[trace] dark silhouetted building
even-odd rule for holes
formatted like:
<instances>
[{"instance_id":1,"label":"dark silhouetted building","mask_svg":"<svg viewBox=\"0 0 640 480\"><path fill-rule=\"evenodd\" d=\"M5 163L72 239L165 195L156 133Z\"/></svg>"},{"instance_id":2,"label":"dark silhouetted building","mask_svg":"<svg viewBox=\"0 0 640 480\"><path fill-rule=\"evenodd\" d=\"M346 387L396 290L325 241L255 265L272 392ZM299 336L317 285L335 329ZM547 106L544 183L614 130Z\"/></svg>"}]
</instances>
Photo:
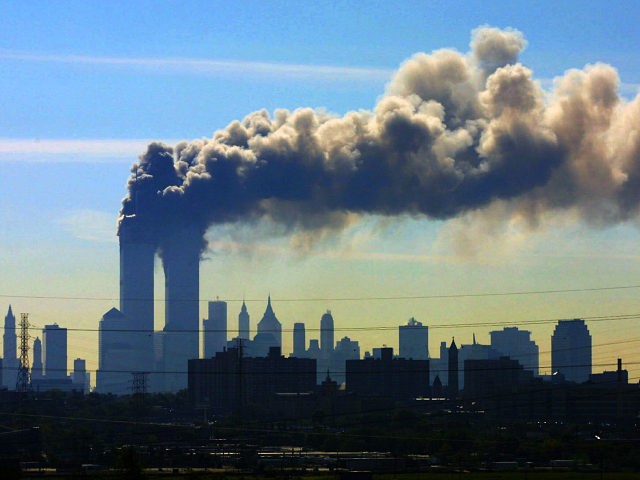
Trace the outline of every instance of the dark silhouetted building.
<instances>
[{"instance_id":1,"label":"dark silhouetted building","mask_svg":"<svg viewBox=\"0 0 640 480\"><path fill-rule=\"evenodd\" d=\"M429 360L413 360L398 358L393 358L393 348L381 348L379 359L370 357L360 360L346 360L346 387L348 391L365 396L387 396L404 400L421 397L427 397L429 393Z\"/></svg>"},{"instance_id":2,"label":"dark silhouetted building","mask_svg":"<svg viewBox=\"0 0 640 480\"><path fill-rule=\"evenodd\" d=\"M414 318L411 318L407 324L399 327L399 356L402 358L418 360L425 360L429 358L428 349L428 327L423 325Z\"/></svg>"},{"instance_id":3,"label":"dark silhouetted building","mask_svg":"<svg viewBox=\"0 0 640 480\"><path fill-rule=\"evenodd\" d=\"M104 314L99 323L99 354L98 369L96 373L96 391L103 393L111 393L123 395L130 393L133 366L130 362L131 358L131 337L128 328L129 323L121 312L117 308L113 308Z\"/></svg>"},{"instance_id":4,"label":"dark silhouetted building","mask_svg":"<svg viewBox=\"0 0 640 480\"><path fill-rule=\"evenodd\" d=\"M473 334L473 339L472 344L463 344L458 347L458 389L463 391L465 387L464 368L464 362L467 360L480 360L497 359L501 356L497 351L490 346L481 344L476 342L475 334Z\"/></svg>"},{"instance_id":5,"label":"dark silhouetted building","mask_svg":"<svg viewBox=\"0 0 640 480\"><path fill-rule=\"evenodd\" d=\"M227 303L223 301L213 301L208 303L208 319L203 321L203 354L204 358L214 357L215 353L223 351L226 347L227 343Z\"/></svg>"},{"instance_id":6,"label":"dark silhouetted building","mask_svg":"<svg viewBox=\"0 0 640 480\"><path fill-rule=\"evenodd\" d=\"M46 325L42 331L43 339L42 345L43 347L43 356L44 360L43 364L44 376L48 379L63 379L67 378L67 329L59 327L57 324Z\"/></svg>"},{"instance_id":7,"label":"dark silhouetted building","mask_svg":"<svg viewBox=\"0 0 640 480\"><path fill-rule=\"evenodd\" d=\"M256 356L266 356L270 347L277 347L281 348L282 344L282 327L274 312L271 303L270 296L269 294L267 306L262 318L257 326L257 332L258 332L254 338L255 349L254 351Z\"/></svg>"},{"instance_id":8,"label":"dark silhouetted building","mask_svg":"<svg viewBox=\"0 0 640 480\"><path fill-rule=\"evenodd\" d=\"M572 320L560 320L556 326L551 339L551 360L553 372L558 372L564 375L567 381L579 383L586 382L592 372L592 340L584 320L578 319Z\"/></svg>"},{"instance_id":9,"label":"dark silhouetted building","mask_svg":"<svg viewBox=\"0 0 640 480\"><path fill-rule=\"evenodd\" d=\"M31 372L31 379L34 380L41 379L43 376L42 348L41 340L37 336L33 344L33 360Z\"/></svg>"},{"instance_id":10,"label":"dark silhouetted building","mask_svg":"<svg viewBox=\"0 0 640 480\"><path fill-rule=\"evenodd\" d=\"M346 379L346 362L349 360L360 360L360 351L359 342L352 340L348 337L345 336L336 343L336 347L331 354L328 369L333 380L340 384L345 383Z\"/></svg>"},{"instance_id":11,"label":"dark silhouetted building","mask_svg":"<svg viewBox=\"0 0 640 480\"><path fill-rule=\"evenodd\" d=\"M120 257L120 304L119 309L126 320L121 326L129 330L128 335L129 350L125 351L120 349L116 352L101 352L100 356L107 356L118 355L127 368L148 371L154 368L153 334L154 328L154 266L156 247L147 230L136 219L135 215L122 217L118 230ZM122 355L126 355L126 359L122 359ZM126 393L120 391L111 393Z\"/></svg>"},{"instance_id":12,"label":"dark silhouetted building","mask_svg":"<svg viewBox=\"0 0 640 480\"><path fill-rule=\"evenodd\" d=\"M334 347L334 321L330 310L327 310L325 314L323 314L321 318L320 329L320 348L323 353L327 356L333 351Z\"/></svg>"},{"instance_id":13,"label":"dark silhouetted building","mask_svg":"<svg viewBox=\"0 0 640 480\"><path fill-rule=\"evenodd\" d=\"M503 330L490 332L491 340L491 347L498 352L499 355L508 357L519 362L525 370L531 371L534 375L538 375L539 365L539 349L535 342L531 340L531 331L520 330L516 327L505 327Z\"/></svg>"},{"instance_id":14,"label":"dark silhouetted building","mask_svg":"<svg viewBox=\"0 0 640 480\"><path fill-rule=\"evenodd\" d=\"M305 323L295 323L293 330L293 349L292 356L300 358L306 357L306 348L305 327Z\"/></svg>"},{"instance_id":15,"label":"dark silhouetted building","mask_svg":"<svg viewBox=\"0 0 640 480\"><path fill-rule=\"evenodd\" d=\"M18 371L20 363L17 356L16 318L13 312L10 304L5 319L4 323L3 346L3 384L10 390L15 390Z\"/></svg>"},{"instance_id":16,"label":"dark silhouetted building","mask_svg":"<svg viewBox=\"0 0 640 480\"><path fill-rule=\"evenodd\" d=\"M188 360L199 358L199 266L202 241L200 232L186 228L177 229L173 237L165 241L161 247L165 278L165 323L162 337L162 365L159 366L163 373L163 390L173 392L187 387L187 374Z\"/></svg>"},{"instance_id":17,"label":"dark silhouetted building","mask_svg":"<svg viewBox=\"0 0 640 480\"><path fill-rule=\"evenodd\" d=\"M238 337L242 339L249 340L250 338L250 316L247 309L244 299L243 301L241 310L238 316Z\"/></svg>"},{"instance_id":18,"label":"dark silhouetted building","mask_svg":"<svg viewBox=\"0 0 640 480\"><path fill-rule=\"evenodd\" d=\"M306 393L314 391L316 387L316 362L312 359L290 357L286 358L281 355L279 347L272 347L266 357L242 357L238 349L232 348L216 354L214 358L189 360L189 377L188 392L190 400L196 404L208 404L218 413L228 413L237 408L253 404L261 404L267 396L278 393Z\"/></svg>"},{"instance_id":19,"label":"dark silhouetted building","mask_svg":"<svg viewBox=\"0 0 640 480\"><path fill-rule=\"evenodd\" d=\"M459 388L459 381L458 372L459 368L458 359L458 349L455 343L455 339L452 339L451 345L448 350L448 385L447 389L450 395L454 396L458 394Z\"/></svg>"}]
</instances>

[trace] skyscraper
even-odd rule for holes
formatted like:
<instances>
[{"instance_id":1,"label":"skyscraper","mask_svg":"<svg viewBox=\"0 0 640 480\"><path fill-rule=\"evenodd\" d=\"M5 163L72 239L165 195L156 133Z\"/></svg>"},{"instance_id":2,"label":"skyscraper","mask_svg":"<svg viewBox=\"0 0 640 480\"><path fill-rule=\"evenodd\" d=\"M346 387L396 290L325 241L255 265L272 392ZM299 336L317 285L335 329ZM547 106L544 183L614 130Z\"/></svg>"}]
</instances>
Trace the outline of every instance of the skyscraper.
<instances>
[{"instance_id":1,"label":"skyscraper","mask_svg":"<svg viewBox=\"0 0 640 480\"><path fill-rule=\"evenodd\" d=\"M131 371L136 367L129 362L131 347L129 333L127 329L128 322L123 314L117 308L113 308L104 314L99 323L99 362L96 374L96 390L101 393L128 394L130 390L132 376ZM154 377L150 380L154 382L158 377Z\"/></svg>"},{"instance_id":2,"label":"skyscraper","mask_svg":"<svg viewBox=\"0 0 640 480\"><path fill-rule=\"evenodd\" d=\"M136 222L135 216L129 216L121 219L118 231L120 254L120 311L126 320L127 341L130 345L129 351L125 351L119 348L118 355L128 357L123 360L129 369L152 371L154 365L153 346L154 316L154 265L156 246L140 223ZM105 352L108 356L112 354Z\"/></svg>"},{"instance_id":3,"label":"skyscraper","mask_svg":"<svg viewBox=\"0 0 640 480\"><path fill-rule=\"evenodd\" d=\"M535 342L531 340L531 331L520 330L516 327L506 327L499 331L494 331L490 332L491 340L491 345L501 356L507 356L516 361L526 370L531 371L534 375L538 375L539 361L539 349Z\"/></svg>"},{"instance_id":4,"label":"skyscraper","mask_svg":"<svg viewBox=\"0 0 640 480\"><path fill-rule=\"evenodd\" d=\"M407 325L399 326L399 354L400 358L420 360L425 360L429 358L428 351L428 327L417 321L413 317L408 321Z\"/></svg>"},{"instance_id":5,"label":"skyscraper","mask_svg":"<svg viewBox=\"0 0 640 480\"><path fill-rule=\"evenodd\" d=\"M581 319L574 319L572 320L560 320L556 326L553 334L551 338L552 359L552 371L562 373L566 380L578 383L584 382L588 380L591 373L592 361L592 339L585 322Z\"/></svg>"},{"instance_id":6,"label":"skyscraper","mask_svg":"<svg viewBox=\"0 0 640 480\"><path fill-rule=\"evenodd\" d=\"M214 356L216 352L221 352L225 349L227 342L227 302L217 300L208 303L208 320L203 320L203 348L204 358L210 358Z\"/></svg>"},{"instance_id":7,"label":"skyscraper","mask_svg":"<svg viewBox=\"0 0 640 480\"><path fill-rule=\"evenodd\" d=\"M296 357L301 358L306 356L306 346L305 327L305 323L294 323L293 336L293 356Z\"/></svg>"},{"instance_id":8,"label":"skyscraper","mask_svg":"<svg viewBox=\"0 0 640 480\"><path fill-rule=\"evenodd\" d=\"M452 340L451 344L448 350L448 389L449 393L453 396L457 395L459 388L459 381L458 372L459 368L458 361L458 349L455 343L455 339Z\"/></svg>"},{"instance_id":9,"label":"skyscraper","mask_svg":"<svg viewBox=\"0 0 640 480\"><path fill-rule=\"evenodd\" d=\"M36 337L33 344L33 362L31 372L31 379L36 380L41 379L43 375L42 350L42 345L40 339Z\"/></svg>"},{"instance_id":10,"label":"skyscraper","mask_svg":"<svg viewBox=\"0 0 640 480\"><path fill-rule=\"evenodd\" d=\"M241 310L238 316L238 337L245 340L250 340L250 319L244 299L243 300Z\"/></svg>"},{"instance_id":11,"label":"skyscraper","mask_svg":"<svg viewBox=\"0 0 640 480\"><path fill-rule=\"evenodd\" d=\"M3 374L2 376L4 384L8 389L13 390L15 389L19 363L17 356L16 319L10 304L4 323L3 346Z\"/></svg>"},{"instance_id":12,"label":"skyscraper","mask_svg":"<svg viewBox=\"0 0 640 480\"><path fill-rule=\"evenodd\" d=\"M272 344L268 346L276 346L281 348L282 344L282 327L273 310L271 305L270 294L268 300L268 304L262 318L257 326L258 333L254 339L254 341L258 341L266 346L269 342ZM267 335L271 335L273 339L269 340ZM267 354L268 349L262 353Z\"/></svg>"},{"instance_id":13,"label":"skyscraper","mask_svg":"<svg viewBox=\"0 0 640 480\"><path fill-rule=\"evenodd\" d=\"M321 318L320 329L320 347L322 352L328 355L334 350L334 321L330 310L327 310L325 314L323 314Z\"/></svg>"},{"instance_id":14,"label":"skyscraper","mask_svg":"<svg viewBox=\"0 0 640 480\"><path fill-rule=\"evenodd\" d=\"M59 327L56 323L45 326L42 332L43 338L44 376L48 379L67 379L67 329Z\"/></svg>"},{"instance_id":15,"label":"skyscraper","mask_svg":"<svg viewBox=\"0 0 640 480\"><path fill-rule=\"evenodd\" d=\"M162 337L163 342L162 351L163 390L174 392L187 387L188 359L197 359L199 355L199 276L200 249L202 245L200 232L188 227L176 229L173 237L165 241L161 248L165 278L165 324Z\"/></svg>"}]
</instances>

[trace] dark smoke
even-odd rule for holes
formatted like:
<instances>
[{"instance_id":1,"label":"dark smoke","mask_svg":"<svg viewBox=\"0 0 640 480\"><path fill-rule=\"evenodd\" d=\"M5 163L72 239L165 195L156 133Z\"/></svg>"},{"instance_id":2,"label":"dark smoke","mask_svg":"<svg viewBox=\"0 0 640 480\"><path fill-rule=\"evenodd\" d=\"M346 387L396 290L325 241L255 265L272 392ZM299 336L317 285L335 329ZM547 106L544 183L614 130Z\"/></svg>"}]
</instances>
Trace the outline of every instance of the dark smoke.
<instances>
[{"instance_id":1,"label":"dark smoke","mask_svg":"<svg viewBox=\"0 0 640 480\"><path fill-rule=\"evenodd\" d=\"M636 218L640 204L640 96L627 104L617 95L618 77L614 68L602 64L570 71L556 81L553 93L546 96L527 68L518 63L518 55L527 43L520 32L483 27L474 31L468 55L448 50L417 54L401 65L374 110L353 112L338 117L308 108L276 111L272 118L266 111L255 112L215 133L212 138L169 146L153 142L132 169L127 196L122 203L121 218L141 226L160 248L175 232L188 230L200 243L209 225L267 219L292 231L340 230L354 216L372 214L387 216L409 215L445 219L483 210L499 201L507 203L510 216L516 212L534 225L545 212L573 210L590 223L607 224Z\"/></svg>"}]
</instances>

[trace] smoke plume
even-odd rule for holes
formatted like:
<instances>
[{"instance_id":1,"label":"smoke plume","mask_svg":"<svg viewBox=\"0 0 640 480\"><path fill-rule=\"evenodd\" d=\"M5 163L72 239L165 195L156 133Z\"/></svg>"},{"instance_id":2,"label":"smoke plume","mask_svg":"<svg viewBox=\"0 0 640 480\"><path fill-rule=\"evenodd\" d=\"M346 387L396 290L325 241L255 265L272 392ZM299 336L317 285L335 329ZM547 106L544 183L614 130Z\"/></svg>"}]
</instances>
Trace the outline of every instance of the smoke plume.
<instances>
[{"instance_id":1,"label":"smoke plume","mask_svg":"<svg viewBox=\"0 0 640 480\"><path fill-rule=\"evenodd\" d=\"M252 113L206 139L169 146L153 142L133 166L119 221L136 223L160 247L177 232L187 231L201 242L209 225L225 223L250 222L266 219L293 232L310 234L339 230L359 216L370 214L385 216L407 215L446 220L468 213L518 215L534 227L548 212L571 211L595 226L635 219L640 205L640 95L628 103L618 96L618 73L610 66L597 64L570 71L555 81L553 92L545 94L529 69L518 62L518 56L527 44L521 32L484 27L474 30L468 54L447 50L416 54L399 67L373 111L353 111L339 117L309 108ZM488 208L500 202L502 208Z\"/></svg>"}]
</instances>

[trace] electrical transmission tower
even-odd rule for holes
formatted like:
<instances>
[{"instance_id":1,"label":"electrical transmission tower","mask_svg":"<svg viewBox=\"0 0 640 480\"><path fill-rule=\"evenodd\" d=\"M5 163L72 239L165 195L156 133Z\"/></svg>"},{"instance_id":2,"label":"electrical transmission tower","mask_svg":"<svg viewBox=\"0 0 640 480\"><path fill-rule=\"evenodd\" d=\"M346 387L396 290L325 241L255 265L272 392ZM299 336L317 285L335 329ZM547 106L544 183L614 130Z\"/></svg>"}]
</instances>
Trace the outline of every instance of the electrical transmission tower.
<instances>
[{"instance_id":1,"label":"electrical transmission tower","mask_svg":"<svg viewBox=\"0 0 640 480\"><path fill-rule=\"evenodd\" d=\"M20 328L20 361L16 383L16 391L21 392L28 392L31 387L31 382L29 368L29 326L28 313L21 313Z\"/></svg>"},{"instance_id":2,"label":"electrical transmission tower","mask_svg":"<svg viewBox=\"0 0 640 480\"><path fill-rule=\"evenodd\" d=\"M143 398L146 394L148 389L148 376L149 372L139 371L135 371L131 373L133 377L132 382L132 392L135 396L135 394L142 394Z\"/></svg>"}]
</instances>

